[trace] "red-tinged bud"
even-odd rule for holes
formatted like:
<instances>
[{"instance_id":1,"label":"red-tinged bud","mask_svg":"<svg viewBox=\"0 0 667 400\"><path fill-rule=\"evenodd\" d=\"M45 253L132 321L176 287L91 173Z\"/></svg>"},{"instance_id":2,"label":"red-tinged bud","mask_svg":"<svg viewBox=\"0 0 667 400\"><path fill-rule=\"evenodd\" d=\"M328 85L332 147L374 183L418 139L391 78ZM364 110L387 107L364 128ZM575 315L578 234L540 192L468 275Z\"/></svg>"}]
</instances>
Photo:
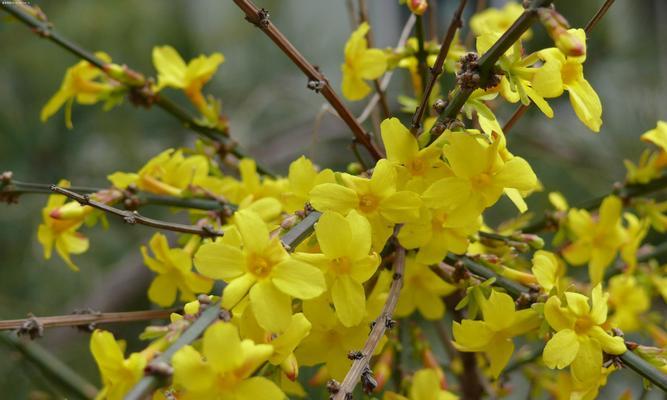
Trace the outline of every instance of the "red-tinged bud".
<instances>
[{"instance_id":1,"label":"red-tinged bud","mask_svg":"<svg viewBox=\"0 0 667 400\"><path fill-rule=\"evenodd\" d=\"M427 9L428 7L428 1L426 0L407 0L407 5L411 12L419 16L423 15Z\"/></svg>"},{"instance_id":2,"label":"red-tinged bud","mask_svg":"<svg viewBox=\"0 0 667 400\"><path fill-rule=\"evenodd\" d=\"M389 380L392 374L392 368L394 357L395 352L393 346L388 346L381 354L373 368L375 379L377 383L377 387L375 388L375 392L380 392Z\"/></svg>"},{"instance_id":3,"label":"red-tinged bud","mask_svg":"<svg viewBox=\"0 0 667 400\"><path fill-rule=\"evenodd\" d=\"M297 360L294 354L290 352L289 356L279 365L285 374L291 381L295 381L297 378L299 369Z\"/></svg>"},{"instance_id":4,"label":"red-tinged bud","mask_svg":"<svg viewBox=\"0 0 667 400\"><path fill-rule=\"evenodd\" d=\"M313 386L321 386L326 384L329 378L329 374L327 370L326 366L322 366L312 377L308 382L308 385Z\"/></svg>"},{"instance_id":5,"label":"red-tinged bud","mask_svg":"<svg viewBox=\"0 0 667 400\"><path fill-rule=\"evenodd\" d=\"M532 234L522 234L521 237L521 241L522 241L528 244L531 248L535 250L539 250L543 248L544 246L544 240L540 237L536 235Z\"/></svg>"},{"instance_id":6,"label":"red-tinged bud","mask_svg":"<svg viewBox=\"0 0 667 400\"><path fill-rule=\"evenodd\" d=\"M559 50L568 56L583 56L586 52L585 44L571 31L569 31L569 24L565 18L554 9L550 8L540 8L538 11L540 19L545 28Z\"/></svg>"},{"instance_id":7,"label":"red-tinged bud","mask_svg":"<svg viewBox=\"0 0 667 400\"><path fill-rule=\"evenodd\" d=\"M60 220L68 220L81 219L90 213L93 209L88 206L82 206L76 202L69 202L62 206L53 209L49 215L52 218Z\"/></svg>"}]
</instances>

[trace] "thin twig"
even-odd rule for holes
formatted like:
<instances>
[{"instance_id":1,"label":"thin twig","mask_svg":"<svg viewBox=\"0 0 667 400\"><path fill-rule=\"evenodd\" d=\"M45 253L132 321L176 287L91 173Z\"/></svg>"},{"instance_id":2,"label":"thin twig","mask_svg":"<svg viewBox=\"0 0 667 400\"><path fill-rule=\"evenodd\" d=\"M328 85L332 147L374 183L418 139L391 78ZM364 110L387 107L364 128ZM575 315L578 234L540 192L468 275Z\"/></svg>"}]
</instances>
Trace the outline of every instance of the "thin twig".
<instances>
[{"instance_id":1,"label":"thin twig","mask_svg":"<svg viewBox=\"0 0 667 400\"><path fill-rule=\"evenodd\" d=\"M588 22L585 26L584 30L588 34L605 15L609 9L613 4L615 0L606 0L596 13Z\"/></svg>"},{"instance_id":2,"label":"thin twig","mask_svg":"<svg viewBox=\"0 0 667 400\"><path fill-rule=\"evenodd\" d=\"M497 41L493 44L489 50L480 57L478 62L480 78L480 86L484 85L490 77L496 61L528 30L538 17L538 9L551 3L553 0L533 0L530 5ZM445 126L448 122L456 117L467 100L474 90L470 88L461 88L452 99L448 102L446 107L442 114L438 119L431 131L434 134L441 134L440 127Z\"/></svg>"},{"instance_id":3,"label":"thin twig","mask_svg":"<svg viewBox=\"0 0 667 400\"><path fill-rule=\"evenodd\" d=\"M593 17L589 20L584 29L587 35L590 33L595 26L605 15L615 0L606 0ZM533 103L529 103L531 104L525 105L521 104L515 111L510 118L503 127L504 134L507 134L511 128L515 125L518 120L522 118L526 111L531 107Z\"/></svg>"},{"instance_id":4,"label":"thin twig","mask_svg":"<svg viewBox=\"0 0 667 400\"><path fill-rule=\"evenodd\" d=\"M50 189L55 192L77 201L82 205L87 205L101 210L110 214L116 215L124 219L127 224L139 224L159 229L199 235L203 237L214 237L223 236L225 233L210 226L197 226L166 222L142 216L138 212L134 211L122 210L94 200L88 195L84 195L53 185Z\"/></svg>"},{"instance_id":5,"label":"thin twig","mask_svg":"<svg viewBox=\"0 0 667 400\"><path fill-rule=\"evenodd\" d=\"M163 353L155 360L150 364L169 364L174 353L184 346L193 342L204 332L206 328L218 319L220 315L220 303L214 303L207 308L187 330ZM314 225L320 217L321 213L314 211L292 228L281 237L281 241L284 247L289 251L294 249L314 231ZM164 384L167 379L163 376L149 373L140 380L126 396L124 400L142 400L154 390Z\"/></svg>"},{"instance_id":6,"label":"thin twig","mask_svg":"<svg viewBox=\"0 0 667 400\"><path fill-rule=\"evenodd\" d=\"M228 139L228 132L220 129L215 129L200 123L187 111L169 99L158 93L152 93L152 91L141 90L141 86L132 85L127 82L118 82L130 89L135 89L133 95L141 96L147 104L154 104L176 118L186 127L208 138L216 143L219 151L223 152L229 152L239 159L247 156L233 144L226 145L223 140ZM109 73L108 64L80 46L62 35L53 28L52 24L43 22L26 13L22 8L10 2L1 2L0 7L23 23L32 28L37 35L50 41L79 58L85 60L105 73ZM257 171L268 176L274 176L268 169L258 164Z\"/></svg>"},{"instance_id":7,"label":"thin twig","mask_svg":"<svg viewBox=\"0 0 667 400\"><path fill-rule=\"evenodd\" d=\"M667 392L667 374L663 373L654 366L632 351L629 350L619 356L623 363L623 364L654 384L665 392Z\"/></svg>"},{"instance_id":8,"label":"thin twig","mask_svg":"<svg viewBox=\"0 0 667 400\"><path fill-rule=\"evenodd\" d=\"M349 109L341 100L335 92L326 78L314 65L307 61L304 57L271 21L269 18L269 13L263 9L260 10L254 3L249 0L234 0L235 4L245 13L247 20L262 30L292 61L308 78L308 87L322 94L352 131L359 143L363 145L375 160L379 160L384 156L382 152L371 140L369 135L357 121Z\"/></svg>"},{"instance_id":9,"label":"thin twig","mask_svg":"<svg viewBox=\"0 0 667 400\"><path fill-rule=\"evenodd\" d=\"M421 101L412 119L411 131L413 135L417 135L421 126L421 122L428 104L428 100L438 78L443 70L443 66L457 30L462 26L462 15L468 0L460 0L459 5L453 16L447 31L444 37L437 57L432 68L430 70L431 74L430 79L423 92Z\"/></svg>"},{"instance_id":10,"label":"thin twig","mask_svg":"<svg viewBox=\"0 0 667 400\"><path fill-rule=\"evenodd\" d=\"M425 48L425 38L424 40L425 32L423 17L418 14L416 21L415 31L415 35L417 40L417 51L415 55L417 60L417 64L418 72L420 77L421 85L421 94L423 94L425 89L427 72L427 57L428 55Z\"/></svg>"},{"instance_id":11,"label":"thin twig","mask_svg":"<svg viewBox=\"0 0 667 400\"><path fill-rule=\"evenodd\" d=\"M137 207L147 205L153 205L204 210L212 211L224 209L226 206L234 210L234 205L221 202L218 200L203 198L184 198L141 192L126 194L117 189L85 187L79 186L72 186L67 188L72 191L83 194L90 194L103 191L114 190L118 190L119 193L118 198L122 200L124 195L133 200L132 205ZM0 203L4 196L8 197L14 197L26 194L52 194L51 184L34 183L19 181L12 179L6 183L0 180Z\"/></svg>"},{"instance_id":12,"label":"thin twig","mask_svg":"<svg viewBox=\"0 0 667 400\"><path fill-rule=\"evenodd\" d=\"M41 317L33 317L25 319L5 320L0 320L0 331L20 329L26 325L33 322L37 324L42 328L47 328L75 326L83 326L93 324L116 323L120 323L160 319L168 318L173 312L178 312L180 309L171 309L169 310L156 310L102 313L96 313L76 314Z\"/></svg>"},{"instance_id":13,"label":"thin twig","mask_svg":"<svg viewBox=\"0 0 667 400\"><path fill-rule=\"evenodd\" d=\"M381 313L373 323L371 332L361 352L363 357L353 361L352 365L334 396L333 400L345 400L353 391L367 367L371 358L385 331L395 323L392 319L393 313L399 298L400 291L403 285L403 278L405 263L405 249L398 244L396 251L396 257L393 267L394 273L388 296L385 304Z\"/></svg>"},{"instance_id":14,"label":"thin twig","mask_svg":"<svg viewBox=\"0 0 667 400\"><path fill-rule=\"evenodd\" d=\"M411 31L416 21L416 16L412 13L404 26L396 46L397 49L404 46L408 39ZM357 122L361 124L369 117L372 111L380 100L380 96L376 93L373 96L360 115L357 119ZM384 91L386 90L390 82L394 72L394 70L386 72L380 83L380 88Z\"/></svg>"},{"instance_id":15,"label":"thin twig","mask_svg":"<svg viewBox=\"0 0 667 400\"><path fill-rule=\"evenodd\" d=\"M8 346L17 350L27 359L35 365L47 376L52 379L64 388L71 394L80 399L94 399L98 391L95 386L91 384L73 370L66 364L36 343L19 339L13 334L2 332L0 335L0 342L4 342Z\"/></svg>"}]
</instances>

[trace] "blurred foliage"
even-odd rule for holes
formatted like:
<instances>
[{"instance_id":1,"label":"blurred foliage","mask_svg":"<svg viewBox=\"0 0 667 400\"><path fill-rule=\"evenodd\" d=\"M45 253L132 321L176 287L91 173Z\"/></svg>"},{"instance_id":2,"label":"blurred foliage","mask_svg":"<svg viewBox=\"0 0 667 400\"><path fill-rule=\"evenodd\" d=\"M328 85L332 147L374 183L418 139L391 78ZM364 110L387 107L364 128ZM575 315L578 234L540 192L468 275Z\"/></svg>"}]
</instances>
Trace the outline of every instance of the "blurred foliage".
<instances>
[{"instance_id":1,"label":"blurred foliage","mask_svg":"<svg viewBox=\"0 0 667 400\"><path fill-rule=\"evenodd\" d=\"M144 0L90 1L86 0L36 1L60 32L91 51L104 50L117 62L152 75L151 50L156 45L171 44L186 58L220 50L227 59L206 89L223 99L223 110L230 120L232 136L251 154L283 174L290 160L305 153L321 164L341 168L353 159L347 150L350 136L343 124L323 109L323 99L306 88L306 79L270 41L243 18L231 1ZM590 37L586 75L602 99L604 124L599 135L591 134L579 123L565 97L554 103L556 118L552 121L531 109L509 135L513 151L529 160L546 188L563 192L572 204L603 193L624 176L623 158L636 158L643 147L638 138L641 133L654 127L657 119L666 119L667 67L667 29L663 22L667 17L667 4L662 0L638 2L618 1ZM2 14L0 24L0 169L13 171L17 180L50 183L66 177L76 185L105 186L107 173L138 169L146 159L165 148L192 144L196 137L159 109L142 110L127 103L105 114L100 107L74 106L74 130L66 130L62 112L43 125L39 120L39 110L59 87L64 71L78 60ZM140 260L138 245L146 241L151 232L143 227L131 227L111 218L108 233L99 228L89 231L92 250L77 259L82 271L74 274L57 258L45 262L35 237L45 196L24 196L18 205L0 205L0 252L3 262L0 271L0 319L21 318L29 312L39 315L66 314L75 308L116 307L102 312L149 308L145 293L148 276ZM271 11L271 18L304 55L319 66L337 89L339 85L343 46L351 27L345 1L263 0L257 3ZM88 351L88 335L68 328L50 331L40 342L93 382L99 379ZM48 390L48 385L25 361L16 363L14 354L3 347L0 352L0 391L4 398L26 398L32 389ZM408 14L386 0L368 1L376 47L394 45ZM583 26L603 1L560 0L557 7L573 26ZM455 1L441 1L437 8L441 25L448 23ZM489 222L498 222L515 212L508 204L501 204ZM136 337L140 325L109 328L124 337ZM406 80L395 76L389 91L393 96L408 89ZM528 204L538 210L546 205L546 192L533 195ZM498 110L499 119L509 118L514 108ZM609 391L622 390L622 383L610 383ZM358 114L365 105L364 101L351 105ZM173 92L167 94L186 106L186 101ZM150 209L146 212L157 216L164 211ZM547 40L542 28L535 28L539 36Z\"/></svg>"}]
</instances>

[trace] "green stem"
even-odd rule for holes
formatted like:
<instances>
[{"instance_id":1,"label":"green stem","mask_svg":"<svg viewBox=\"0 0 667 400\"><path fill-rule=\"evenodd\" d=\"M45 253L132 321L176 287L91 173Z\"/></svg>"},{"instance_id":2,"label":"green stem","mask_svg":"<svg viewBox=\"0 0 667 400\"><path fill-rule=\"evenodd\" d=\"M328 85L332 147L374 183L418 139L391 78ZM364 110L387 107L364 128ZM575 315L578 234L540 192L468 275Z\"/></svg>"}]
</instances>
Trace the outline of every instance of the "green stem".
<instances>
[{"instance_id":1,"label":"green stem","mask_svg":"<svg viewBox=\"0 0 667 400\"><path fill-rule=\"evenodd\" d=\"M49 352L37 344L32 342L25 342L8 333L0 333L0 342L4 343L9 347L16 349L27 359L35 365L47 376L52 379L70 392L74 396L79 399L93 399L97 393L97 388L88 382L74 371L66 364L61 361Z\"/></svg>"},{"instance_id":2,"label":"green stem","mask_svg":"<svg viewBox=\"0 0 667 400\"><path fill-rule=\"evenodd\" d=\"M0 7L23 23L30 27L41 37L50 41L79 58L85 60L96 67L107 73L107 63L102 60L80 46L65 37L53 28L52 24L43 22L35 18L27 13L17 5L11 4L11 2L1 2ZM220 146L225 146L221 140L227 139L227 132L212 128L201 124L185 110L169 99L159 94L148 94L144 95L141 91L138 91L141 96L151 96L150 100L159 107L182 122L185 127L194 131L202 135L215 142ZM228 151L239 159L247 156L235 146ZM273 177L273 174L266 168L259 166L256 169L262 174ZM129 88L137 88L125 82L124 82L118 82Z\"/></svg>"},{"instance_id":3,"label":"green stem","mask_svg":"<svg viewBox=\"0 0 667 400\"><path fill-rule=\"evenodd\" d=\"M667 392L667 375L663 373L632 351L628 350L619 357L627 367L635 371L635 372L651 382L664 391Z\"/></svg>"},{"instance_id":4,"label":"green stem","mask_svg":"<svg viewBox=\"0 0 667 400\"><path fill-rule=\"evenodd\" d=\"M538 8L547 6L553 0L533 0L531 4L517 20L513 24L494 44L490 49L479 58L480 78L480 85L483 86L489 78L495 64L502 55L528 30L538 17L537 12ZM461 89L448 103L442 114L434 125L434 128L446 124L450 120L455 118L467 100L474 90L472 89Z\"/></svg>"}]
</instances>

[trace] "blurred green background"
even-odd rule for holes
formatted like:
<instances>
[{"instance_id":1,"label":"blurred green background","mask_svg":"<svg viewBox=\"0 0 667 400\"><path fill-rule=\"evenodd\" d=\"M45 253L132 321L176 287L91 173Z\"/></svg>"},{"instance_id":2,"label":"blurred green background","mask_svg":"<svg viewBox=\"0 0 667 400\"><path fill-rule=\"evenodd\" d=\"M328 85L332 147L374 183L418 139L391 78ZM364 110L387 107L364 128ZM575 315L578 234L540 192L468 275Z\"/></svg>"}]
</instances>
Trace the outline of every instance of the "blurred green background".
<instances>
[{"instance_id":1,"label":"blurred green background","mask_svg":"<svg viewBox=\"0 0 667 400\"><path fill-rule=\"evenodd\" d=\"M151 48L165 44L173 45L187 60L202 53L222 52L227 60L204 90L222 99L224 113L229 117L232 136L251 154L283 175L290 161L304 153L321 165L343 168L353 159L348 150L351 134L337 118L325 111L323 98L306 89L306 78L260 31L246 21L231 1L138 0L54 0L37 2L60 32L91 51L104 50L117 62L152 75ZM618 1L590 37L585 73L603 101L603 126L600 134L592 134L575 117L566 96L551 102L557 116L552 122L532 108L513 130L508 140L512 152L528 159L547 189L562 191L574 203L607 192L613 182L624 179L623 158L636 159L645 146L637 139L641 133L654 127L657 119L667 119L667 4L664 0ZM0 170L13 171L17 180L51 183L68 177L74 185L105 186L107 173L136 170L150 157L168 147L191 145L197 137L160 109L143 110L126 103L106 113L98 106L74 106L74 130L66 130L62 111L43 124L39 120L40 109L58 88L66 69L78 61L68 53L31 33L25 26L0 14ZM108 232L99 227L83 231L91 238L91 250L75 259L82 271L73 274L57 256L45 262L35 236L46 197L26 194L17 205L0 205L0 319L20 318L31 312L39 316L62 314L89 307L101 311L142 310L150 307L144 292L152 276L142 264L138 248L153 233L146 228L128 226L111 217ZM319 66L335 87L339 89L343 47L352 27L345 0L257 0L258 5L270 10L272 20L307 58ZM0 346L0 393L2 398L26 398L49 389L28 364L6 348ZM50 330L40 342L96 384L99 378L88 350L88 335L69 328ZM395 44L408 13L393 0L367 0L376 48ZM603 1L558 0L558 8L576 28L584 25ZM396 94L410 92L404 73L397 73L389 89L392 108L397 111ZM606 393L618 392L627 384L639 391L639 378L625 373L611 383ZM437 5L440 34L445 29L456 1L444 0ZM107 327L118 335L131 339L141 330L141 323ZM516 213L506 201L494 209L489 221L499 221ZM536 40L528 44L534 50L549 43L542 28L536 27ZM535 210L546 205L546 193L538 193L528 200ZM498 111L499 120L505 121L517 106L503 105ZM357 114L364 108L365 101L349 104ZM167 95L186 105L179 93L169 91ZM148 209L147 214L166 217L163 210ZM142 344L132 339L129 349L137 349ZM505 1L490 1L501 6Z\"/></svg>"}]
</instances>

